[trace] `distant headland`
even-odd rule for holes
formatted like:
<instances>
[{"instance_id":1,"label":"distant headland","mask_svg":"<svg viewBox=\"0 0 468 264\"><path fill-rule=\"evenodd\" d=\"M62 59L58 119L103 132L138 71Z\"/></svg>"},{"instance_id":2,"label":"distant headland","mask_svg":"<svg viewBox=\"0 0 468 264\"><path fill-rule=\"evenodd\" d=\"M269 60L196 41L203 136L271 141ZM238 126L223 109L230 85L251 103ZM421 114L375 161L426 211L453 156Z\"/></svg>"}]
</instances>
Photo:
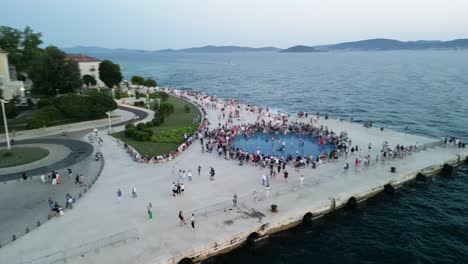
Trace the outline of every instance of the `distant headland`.
<instances>
[{"instance_id":1,"label":"distant headland","mask_svg":"<svg viewBox=\"0 0 468 264\"><path fill-rule=\"evenodd\" d=\"M284 49L273 47L264 47L256 48L252 47L230 46L211 46L196 47L181 49L171 49L155 50L151 51L147 50L129 49L112 49L100 47L77 46L70 48L62 48L63 52L70 53L95 54L116 53L221 53L256 52L313 52L336 51L379 51L402 50L438 50L461 49L468 49L468 39L457 39L449 41L431 40L405 41L394 40L392 39L376 38L378 39L372 39L349 42L345 42L336 44L309 46L303 45L299 45Z\"/></svg>"}]
</instances>

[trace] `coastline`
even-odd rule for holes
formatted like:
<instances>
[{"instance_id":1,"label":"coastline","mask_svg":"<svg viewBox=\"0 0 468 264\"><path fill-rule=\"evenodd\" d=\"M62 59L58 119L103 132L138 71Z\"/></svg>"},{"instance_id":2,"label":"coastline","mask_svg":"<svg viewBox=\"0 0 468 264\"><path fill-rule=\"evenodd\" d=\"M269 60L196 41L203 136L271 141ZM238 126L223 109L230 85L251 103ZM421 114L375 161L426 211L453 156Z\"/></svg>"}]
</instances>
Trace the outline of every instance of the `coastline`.
<instances>
[{"instance_id":1,"label":"coastline","mask_svg":"<svg viewBox=\"0 0 468 264\"><path fill-rule=\"evenodd\" d=\"M329 212L346 206L350 198L354 197L358 203L384 190L388 184L394 188L405 182L414 179L420 171L424 174L437 172L444 163L457 164L465 161L468 154L465 148L461 150L448 146L438 146L417 152L406 159L390 161L384 164L372 166L365 170L358 170L343 174L342 163L324 165L316 170L307 169L302 172L307 175L305 186L298 187L298 173L291 171L291 182L275 182L270 198L262 191L258 197L264 199L256 203L248 198L251 190L245 191L245 185L249 188L261 188L257 177L262 171L250 166L239 167L234 161L220 159L214 155L201 153L200 144L195 144L180 155L177 159L161 164L154 165L135 163L126 156L122 157L121 149L117 146L108 144L101 148L107 160L116 160L110 168L107 162L102 175L94 188L67 217L56 219L55 224L60 228L74 223L89 231L84 235L72 230L56 235L53 248L32 248L30 240L34 237L33 241L47 239L43 236L55 228L47 224L5 247L0 250L0 258L8 262L13 257L24 250L32 251L25 255L25 259L31 259L30 255L42 256L44 251L53 252L53 249L67 251L60 242L68 241L69 236L75 237L78 244L102 238L106 234L118 233L125 226L138 228L138 239L125 244L100 249L100 254L86 252L85 257L79 258L71 257L66 260L72 263L106 263L119 259L123 264L137 259L142 263L187 263L185 259L195 262L230 250L244 244L251 234L257 233L259 238L301 224L308 212L313 218L322 217ZM437 140L401 133L389 130L381 131L376 128L365 128L360 125L333 119L322 120L318 122L337 131L345 130L352 134L353 142L362 146L371 140L380 143L383 138L388 139L390 143L419 141L421 144L437 142ZM158 220L149 224L133 214L139 215L140 208L134 209L134 201L126 201L120 204L115 204L115 200L106 198L110 187L133 184L136 176L155 175L159 177L139 177L138 187L145 199L151 199L159 202L154 204ZM167 172L174 166L185 168L199 164L215 166L220 175L214 183L207 183L204 175L188 185L187 193L176 200L168 195L169 189L165 186L174 178ZM170 220L178 208L187 208L186 213L202 209L197 215L200 227L194 232L187 231ZM207 117L211 122L210 127L216 127L216 119L219 114L219 108L207 109ZM245 111L235 123L240 124L250 122L256 118L255 114ZM234 192L239 192L240 208L233 208L230 198ZM97 216L107 225L100 225L100 231L93 228ZM116 211L121 212L122 207L127 211L118 219L111 217ZM279 210L275 214L269 208L271 204L278 204ZM390 166L398 167L397 174L388 171ZM98 213L91 209L95 207L101 208ZM334 207L329 197L334 197ZM80 217L80 223L75 222Z\"/></svg>"}]
</instances>

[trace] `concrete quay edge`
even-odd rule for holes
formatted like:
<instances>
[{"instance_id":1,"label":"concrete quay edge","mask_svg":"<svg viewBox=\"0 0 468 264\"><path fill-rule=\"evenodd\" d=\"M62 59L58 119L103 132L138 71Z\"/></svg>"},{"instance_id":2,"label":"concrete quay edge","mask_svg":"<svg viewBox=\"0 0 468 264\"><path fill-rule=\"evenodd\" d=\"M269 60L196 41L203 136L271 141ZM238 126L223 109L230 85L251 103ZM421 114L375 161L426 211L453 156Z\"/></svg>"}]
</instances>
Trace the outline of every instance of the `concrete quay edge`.
<instances>
[{"instance_id":1,"label":"concrete quay edge","mask_svg":"<svg viewBox=\"0 0 468 264\"><path fill-rule=\"evenodd\" d=\"M295 210L295 214L270 221L259 226L249 229L226 238L209 243L202 247L179 254L159 263L164 264L189 263L196 263L221 254L227 253L244 245L247 243L251 234L256 234L256 239L266 237L270 235L296 227L303 223L303 218L307 213L311 213L315 220L323 217L337 210L345 208L348 202L348 199L339 199L335 201L335 207L332 209L332 202L316 206L307 210L300 208ZM397 179L391 180L384 184L372 188L364 192L358 193L348 198L354 197L360 203L381 193L385 190L384 185L389 184L396 189L416 180L417 173L422 173L428 177L435 176L440 172L445 164L455 167L468 164L468 154L464 154L450 159L401 176Z\"/></svg>"}]
</instances>

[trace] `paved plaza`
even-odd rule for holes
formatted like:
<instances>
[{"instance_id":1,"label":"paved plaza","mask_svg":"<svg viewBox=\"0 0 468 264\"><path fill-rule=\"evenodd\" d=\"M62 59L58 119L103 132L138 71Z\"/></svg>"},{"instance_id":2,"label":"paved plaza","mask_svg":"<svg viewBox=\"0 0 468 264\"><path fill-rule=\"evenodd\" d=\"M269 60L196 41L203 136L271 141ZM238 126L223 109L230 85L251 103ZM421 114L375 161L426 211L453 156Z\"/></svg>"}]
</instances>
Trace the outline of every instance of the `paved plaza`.
<instances>
[{"instance_id":1,"label":"paved plaza","mask_svg":"<svg viewBox=\"0 0 468 264\"><path fill-rule=\"evenodd\" d=\"M350 197L432 165L441 163L456 156L468 154L466 149L441 146L420 151L401 159L391 160L356 169L352 168L347 172L343 171L344 158L335 163L326 163L315 169L308 167L299 171L286 167L290 174L288 182L280 176L273 178L269 192L261 183L261 176L269 171L249 164L239 167L238 162L218 157L216 153L203 153L198 140L176 159L160 164L135 163L117 141L108 135L103 135L104 144L96 149L105 156L104 169L98 181L74 207L63 216L55 218L24 236L0 249L0 263L35 263L27 262L38 258L37 263L53 259L44 256L58 252L55 256L65 256L73 250L91 247L83 256L67 258L67 263L176 263L184 256L191 256L198 252L208 252L216 248L215 243L228 241L257 230L264 225L286 222L289 217L304 214L315 209L330 205L330 197L344 202ZM323 125L337 132L348 131L354 145L366 148L370 142L374 148L368 153L374 158L385 140L392 146L398 144L409 145L434 143L439 140L377 128L366 128L360 124L339 121L334 119L319 119L318 126ZM193 181L185 180L185 194L172 197L173 182L178 179L177 173L179 169L193 171ZM98 252L93 245L123 231L127 236L111 246L98 247ZM215 109L206 107L207 117L213 127L224 120L219 120L221 104ZM241 110L241 118L234 120L234 124L254 123L257 119L257 114ZM188 224L180 226L178 214L182 209L188 222L193 212L196 218L196 228L193 232ZM146 209L147 203L152 203L154 216L153 221L149 221ZM215 180L210 182L208 173L211 166L216 170ZM279 210L276 214L270 211L270 204L277 204ZM234 208L232 202L233 194L238 195L238 206ZM131 198L131 187L136 187L138 198ZM118 188L123 192L122 200L116 197ZM397 174L389 172L391 166L397 167ZM201 175L196 174L198 165L202 166ZM304 183L300 185L300 175L304 175ZM264 115L260 117L268 121L270 117ZM257 200L253 196L254 190L257 194ZM134 238L133 231L137 234Z\"/></svg>"}]
</instances>

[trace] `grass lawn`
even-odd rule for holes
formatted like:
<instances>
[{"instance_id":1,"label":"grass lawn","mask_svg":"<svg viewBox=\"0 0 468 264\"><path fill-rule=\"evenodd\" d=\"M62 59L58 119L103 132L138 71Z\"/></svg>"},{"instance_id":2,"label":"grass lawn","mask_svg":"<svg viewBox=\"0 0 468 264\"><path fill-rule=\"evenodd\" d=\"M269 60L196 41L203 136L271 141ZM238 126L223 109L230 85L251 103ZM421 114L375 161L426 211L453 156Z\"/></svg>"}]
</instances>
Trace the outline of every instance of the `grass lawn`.
<instances>
[{"instance_id":1,"label":"grass lawn","mask_svg":"<svg viewBox=\"0 0 468 264\"><path fill-rule=\"evenodd\" d=\"M174 104L174 113L170 115L165 120L163 124L157 127L152 128L155 134L168 131L172 129L178 128L185 127L192 125L192 118L196 118L200 119L202 115L196 106L183 100L173 96L170 96L167 101L168 102ZM165 143L143 142L131 139L124 136L124 131L116 133L112 135L135 148L140 154L145 155L153 156L166 154L176 149L180 144L169 143ZM184 105L190 105L190 112L186 113L184 110Z\"/></svg>"},{"instance_id":2,"label":"grass lawn","mask_svg":"<svg viewBox=\"0 0 468 264\"><path fill-rule=\"evenodd\" d=\"M10 150L4 149L0 150L0 168L4 168L9 167L21 165L29 163L45 158L49 153L49 151L41 148L35 147L14 147Z\"/></svg>"}]
</instances>

